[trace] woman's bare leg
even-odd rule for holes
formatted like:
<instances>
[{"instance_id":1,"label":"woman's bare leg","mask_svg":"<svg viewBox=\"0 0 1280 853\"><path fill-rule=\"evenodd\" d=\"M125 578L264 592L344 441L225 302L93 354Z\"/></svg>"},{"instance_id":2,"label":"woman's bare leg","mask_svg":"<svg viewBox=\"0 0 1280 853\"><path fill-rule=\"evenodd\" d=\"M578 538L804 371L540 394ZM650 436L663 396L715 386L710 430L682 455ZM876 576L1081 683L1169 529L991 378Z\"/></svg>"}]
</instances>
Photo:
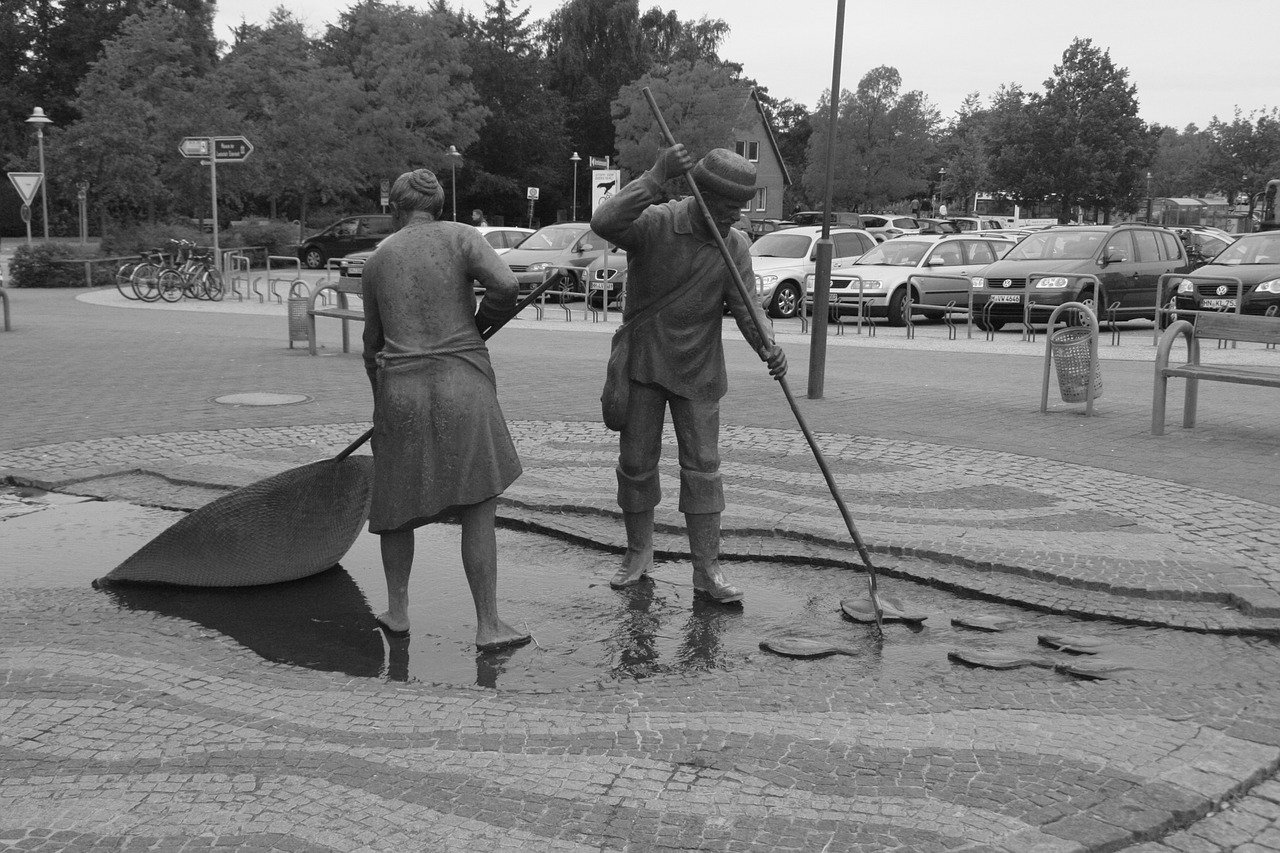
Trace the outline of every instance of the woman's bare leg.
<instances>
[{"instance_id":1,"label":"woman's bare leg","mask_svg":"<svg viewBox=\"0 0 1280 853\"><path fill-rule=\"evenodd\" d=\"M407 632L410 627L408 612L408 587L415 550L414 530L380 534L380 545L384 571L388 590L388 610L375 617L380 623L390 630L398 632Z\"/></svg>"},{"instance_id":2,"label":"woman's bare leg","mask_svg":"<svg viewBox=\"0 0 1280 853\"><path fill-rule=\"evenodd\" d=\"M459 513L462 525L462 542L461 549L464 568L473 598L477 620L476 644L480 650L490 650L527 643L532 637L527 633L513 628L499 618L497 608L497 556L495 522L496 498L480 503L462 508Z\"/></svg>"}]
</instances>

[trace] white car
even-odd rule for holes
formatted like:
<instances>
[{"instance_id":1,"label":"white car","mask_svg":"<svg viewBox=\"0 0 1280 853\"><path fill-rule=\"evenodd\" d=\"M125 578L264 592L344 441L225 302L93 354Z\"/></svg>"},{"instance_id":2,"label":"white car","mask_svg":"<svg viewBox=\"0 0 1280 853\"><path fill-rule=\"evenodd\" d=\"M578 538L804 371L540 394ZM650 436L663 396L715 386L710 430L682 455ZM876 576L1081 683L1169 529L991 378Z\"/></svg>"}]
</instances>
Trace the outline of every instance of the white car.
<instances>
[{"instance_id":1,"label":"white car","mask_svg":"<svg viewBox=\"0 0 1280 853\"><path fill-rule=\"evenodd\" d=\"M763 235L750 246L758 303L774 317L793 318L801 310L806 278L816 270L817 244L824 229L819 226L804 226L777 231ZM860 256L876 245L875 238L866 230L840 227L830 229L834 258L851 260Z\"/></svg>"},{"instance_id":2,"label":"white car","mask_svg":"<svg viewBox=\"0 0 1280 853\"><path fill-rule=\"evenodd\" d=\"M908 234L920 234L920 225L914 217L904 215L886 214L861 214L859 218L863 228L874 235L877 242L881 242Z\"/></svg>"},{"instance_id":3,"label":"white car","mask_svg":"<svg viewBox=\"0 0 1280 853\"><path fill-rule=\"evenodd\" d=\"M885 241L856 260L832 264L830 303L833 310L886 318L891 326L901 326L906 324L908 297L917 306L928 306L921 312L939 318L950 302L959 308L967 307L971 276L1000 258L1014 243L1001 238L960 235L908 235ZM814 286L812 276L806 285L811 294ZM929 273L940 274L938 278L930 278Z\"/></svg>"},{"instance_id":4,"label":"white car","mask_svg":"<svg viewBox=\"0 0 1280 853\"><path fill-rule=\"evenodd\" d=\"M511 226L482 226L477 229L491 246L501 255L513 248L517 247L530 235L535 233L535 229Z\"/></svg>"}]
</instances>

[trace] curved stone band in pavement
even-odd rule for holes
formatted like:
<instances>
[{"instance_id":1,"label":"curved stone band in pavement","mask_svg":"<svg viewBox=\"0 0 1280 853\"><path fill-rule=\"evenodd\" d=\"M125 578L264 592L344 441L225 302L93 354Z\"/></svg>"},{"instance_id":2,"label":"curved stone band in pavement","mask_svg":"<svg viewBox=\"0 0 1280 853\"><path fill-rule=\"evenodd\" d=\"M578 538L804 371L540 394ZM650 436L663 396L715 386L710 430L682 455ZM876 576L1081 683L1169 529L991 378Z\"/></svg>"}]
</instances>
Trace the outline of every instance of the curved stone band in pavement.
<instances>
[{"instance_id":1,"label":"curved stone band in pavement","mask_svg":"<svg viewBox=\"0 0 1280 853\"><path fill-rule=\"evenodd\" d=\"M884 572L1051 611L1207 631L1280 633L1280 532L1264 525L1244 536L1230 535L1241 516L1267 518L1269 507L1192 489L1180 489L1177 503L1153 509L1146 496L1168 489L1168 484L1071 463L1049 463L1008 453L972 452L961 466L936 464L945 449L928 443L821 434L820 443L864 539L880 554L935 558L928 577L886 564ZM0 466L37 485L183 508L149 482L138 495L123 494L113 478L141 467L174 481L239 486L300 463L334 454L369 425L353 424L159 435L31 447L0 453ZM784 431L729 427L724 430L726 556L796 559L861 566L838 511L806 445L788 447ZM598 424L518 421L510 423L526 472L503 497L503 515L549 531L585 536L599 543L623 546L615 498L616 437ZM659 507L659 527L675 532L659 550L682 553L682 519L671 506ZM672 433L662 472L668 484L677 482Z\"/></svg>"},{"instance_id":2,"label":"curved stone band in pavement","mask_svg":"<svg viewBox=\"0 0 1280 853\"><path fill-rule=\"evenodd\" d=\"M1031 608L1148 626L1165 640L1163 666L1116 680L1074 680L1038 669L999 671L940 665L876 669L844 656L587 685L571 691L503 691L352 677L267 662L224 635L182 619L120 608L91 588L5 588L0 602L0 850L460 851L1003 851L1007 853L1254 853L1280 849L1280 718L1277 708L1275 507L1258 486L1251 499L1220 487L1233 476L1265 486L1269 474L1225 452L1165 480L1133 470L1187 444L1143 442L1141 406L1123 402L1150 377L1107 363L1107 413L1092 422L1032 417L1015 381L976 411L933 381L955 354L936 341L936 355L901 355L930 376L889 367L883 404L850 429L838 404L814 412L817 434L862 533L885 572ZM280 316L130 311L17 291L14 336L0 335L8 407L0 437L0 473L10 482L185 509L216 493L337 451L367 427L367 384L357 355L338 355L330 329L325 359L285 350ZM578 359L563 342L591 325L580 322L506 335L528 372L501 362L503 400L526 470L500 508L506 522L621 547L614 492L615 437L589 419L607 336L593 333ZM796 433L739 408L724 419L727 552L783 562L858 565L822 480ZM229 392L305 393L312 404L244 409L202 404ZM1022 427L993 446L949 428L955 419L985 425L995 412ZM1118 452L1087 466L1052 448L1079 433ZM682 521L667 501L660 509L660 551L683 554ZM875 385L864 373L855 384L839 355L832 367L833 400ZM962 353L980 375L1008 367L997 357ZM1229 429L1267 427L1271 415L1244 412ZM743 376L751 354L734 353L730 371ZM162 365L139 382L138 364ZM917 402L943 399L936 416Z\"/></svg>"}]
</instances>

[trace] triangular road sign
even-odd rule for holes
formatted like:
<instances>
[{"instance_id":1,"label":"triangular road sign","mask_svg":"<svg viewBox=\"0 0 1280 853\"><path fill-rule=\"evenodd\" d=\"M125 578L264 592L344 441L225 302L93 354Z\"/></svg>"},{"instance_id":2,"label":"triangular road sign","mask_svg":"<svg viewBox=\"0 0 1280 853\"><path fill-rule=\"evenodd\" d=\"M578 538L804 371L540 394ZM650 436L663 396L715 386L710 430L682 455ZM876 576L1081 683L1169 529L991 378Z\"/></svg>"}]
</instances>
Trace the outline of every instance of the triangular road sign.
<instances>
[{"instance_id":1,"label":"triangular road sign","mask_svg":"<svg viewBox=\"0 0 1280 853\"><path fill-rule=\"evenodd\" d=\"M8 172L8 176L25 204L30 206L40 186L43 175L39 173Z\"/></svg>"}]
</instances>

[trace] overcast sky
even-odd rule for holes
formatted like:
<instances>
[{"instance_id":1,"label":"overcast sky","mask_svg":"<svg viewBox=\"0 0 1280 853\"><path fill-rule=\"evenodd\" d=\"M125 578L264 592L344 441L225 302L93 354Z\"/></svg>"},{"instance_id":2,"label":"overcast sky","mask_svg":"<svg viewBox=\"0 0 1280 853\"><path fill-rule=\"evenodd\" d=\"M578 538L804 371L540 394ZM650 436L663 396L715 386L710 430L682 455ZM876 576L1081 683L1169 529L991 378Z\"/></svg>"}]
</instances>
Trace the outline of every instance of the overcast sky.
<instances>
[{"instance_id":1,"label":"overcast sky","mask_svg":"<svg viewBox=\"0 0 1280 853\"><path fill-rule=\"evenodd\" d=\"M1089 38L1130 74L1144 121L1183 128L1191 122L1203 129L1215 115L1230 122L1237 106L1245 113L1280 106L1280 89L1275 84L1277 26L1280 22L1280 4L1274 0L1238 0L1224 7L1202 0L1075 0L1069 3L971 3L952 0L911 0L901 3L847 1L840 88L853 90L866 72L883 64L895 67L901 74L903 91L920 90L949 119L967 95L976 91L985 102L1002 84L1015 83L1038 93L1074 37ZM836 0L680 0L676 2L640 1L640 8L674 9L683 21L708 16L725 20L731 30L720 56L738 63L776 98L790 98L812 109L831 84ZM271 9L283 5L316 34L354 4L351 0L217 0L216 36L225 41L238 22L265 23ZM511 0L515 10L530 10L530 21L544 18L564 0ZM450 5L483 16L485 0L450 0ZM402 4L425 9L427 0L410 0Z\"/></svg>"}]
</instances>

